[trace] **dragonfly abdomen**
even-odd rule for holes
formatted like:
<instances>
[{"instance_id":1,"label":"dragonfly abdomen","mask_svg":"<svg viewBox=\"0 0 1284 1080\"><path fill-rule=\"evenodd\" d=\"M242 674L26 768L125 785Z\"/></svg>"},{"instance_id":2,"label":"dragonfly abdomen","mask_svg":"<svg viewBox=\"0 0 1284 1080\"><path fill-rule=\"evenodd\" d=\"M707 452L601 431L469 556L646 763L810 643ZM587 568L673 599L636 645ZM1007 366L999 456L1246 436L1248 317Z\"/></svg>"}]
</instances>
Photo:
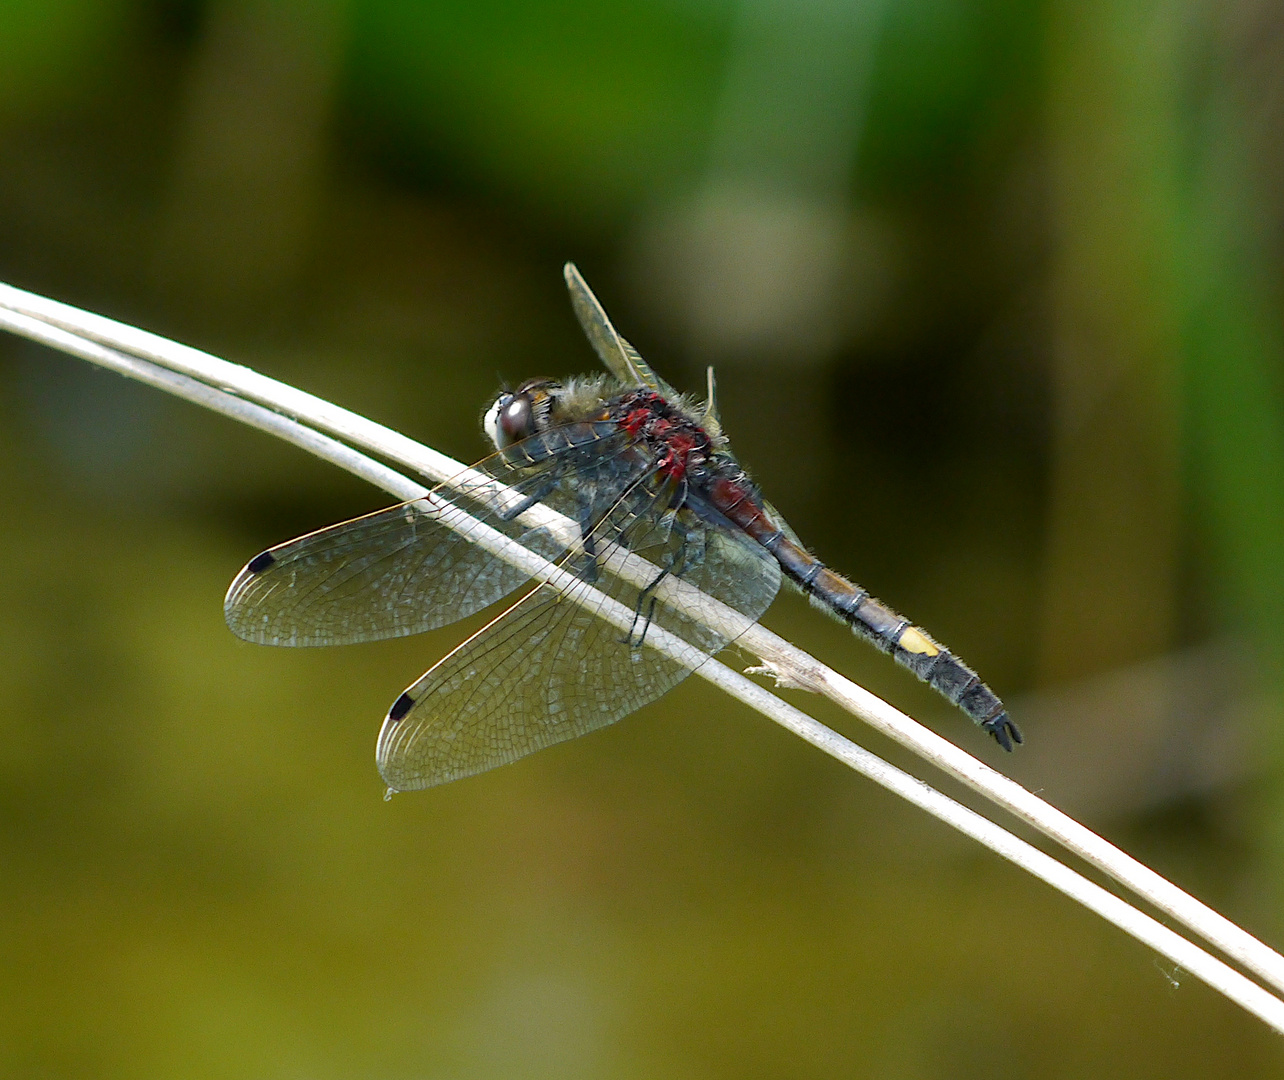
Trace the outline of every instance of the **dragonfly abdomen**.
<instances>
[{"instance_id":1,"label":"dragonfly abdomen","mask_svg":"<svg viewBox=\"0 0 1284 1080\"><path fill-rule=\"evenodd\" d=\"M957 706L994 737L1006 751L1023 739L1002 703L972 669L924 631L861 588L828 568L780 530L760 541L774 555L785 574L806 592L813 603L849 624L854 632L884 651Z\"/></svg>"}]
</instances>

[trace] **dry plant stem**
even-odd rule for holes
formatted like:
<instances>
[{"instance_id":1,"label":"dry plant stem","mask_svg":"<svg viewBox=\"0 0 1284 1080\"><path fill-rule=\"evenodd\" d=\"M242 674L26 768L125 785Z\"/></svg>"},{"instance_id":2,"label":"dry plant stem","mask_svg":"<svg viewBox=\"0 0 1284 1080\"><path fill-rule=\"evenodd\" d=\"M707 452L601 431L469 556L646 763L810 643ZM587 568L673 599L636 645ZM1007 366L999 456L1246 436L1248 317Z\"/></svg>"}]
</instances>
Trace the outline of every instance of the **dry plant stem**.
<instances>
[{"instance_id":1,"label":"dry plant stem","mask_svg":"<svg viewBox=\"0 0 1284 1080\"><path fill-rule=\"evenodd\" d=\"M278 414L284 411L443 481L461 470L460 464L364 418L244 368L150 334L0 284L0 326L159 387L280 436L367 479L403 499L424 497L425 488L338 442ZM1277 987L1284 984L1284 959L1236 926L1043 801L757 625L736 642L756 654L790 683L818 690L1059 841L1191 927ZM822 749L1013 860L1161 952L1284 1033L1284 1004L1184 939L1016 837L858 747L721 664L709 660L699 664L700 674ZM271 410L233 395L266 403Z\"/></svg>"},{"instance_id":2,"label":"dry plant stem","mask_svg":"<svg viewBox=\"0 0 1284 1080\"><path fill-rule=\"evenodd\" d=\"M657 626L651 632L652 643L696 670L700 675L840 761L1036 875L1165 956L1284 1034L1284 1002L1153 919L1012 834L851 742L719 662L707 658ZM378 485L403 500L434 498L424 487L344 445L289 418L198 381L23 316L0 311L0 325L273 433ZM452 525L501 556L522 564L529 572L563 590L570 601L591 604L596 612L625 630L632 620L633 611L595 594L594 590L504 536L439 500L438 510L450 516Z\"/></svg>"},{"instance_id":3,"label":"dry plant stem","mask_svg":"<svg viewBox=\"0 0 1284 1080\"><path fill-rule=\"evenodd\" d=\"M96 365L134 379L278 437L360 476L404 501L425 496L429 490L346 445L296 422L281 423L285 418L271 410L201 381L172 371L28 316L0 307L0 328L86 360Z\"/></svg>"}]
</instances>

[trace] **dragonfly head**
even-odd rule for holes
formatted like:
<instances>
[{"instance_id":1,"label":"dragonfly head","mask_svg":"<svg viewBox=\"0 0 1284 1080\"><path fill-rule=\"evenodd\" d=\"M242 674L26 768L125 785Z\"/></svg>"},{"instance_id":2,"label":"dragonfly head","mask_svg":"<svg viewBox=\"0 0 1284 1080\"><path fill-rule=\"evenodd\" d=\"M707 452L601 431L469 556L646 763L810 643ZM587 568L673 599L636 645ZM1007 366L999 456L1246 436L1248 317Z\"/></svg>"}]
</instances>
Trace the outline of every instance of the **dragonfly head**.
<instances>
[{"instance_id":1,"label":"dragonfly head","mask_svg":"<svg viewBox=\"0 0 1284 1080\"><path fill-rule=\"evenodd\" d=\"M556 393L562 387L555 381L544 377L526 381L514 391L501 393L485 412L482 422L485 433L499 450L547 429Z\"/></svg>"}]
</instances>

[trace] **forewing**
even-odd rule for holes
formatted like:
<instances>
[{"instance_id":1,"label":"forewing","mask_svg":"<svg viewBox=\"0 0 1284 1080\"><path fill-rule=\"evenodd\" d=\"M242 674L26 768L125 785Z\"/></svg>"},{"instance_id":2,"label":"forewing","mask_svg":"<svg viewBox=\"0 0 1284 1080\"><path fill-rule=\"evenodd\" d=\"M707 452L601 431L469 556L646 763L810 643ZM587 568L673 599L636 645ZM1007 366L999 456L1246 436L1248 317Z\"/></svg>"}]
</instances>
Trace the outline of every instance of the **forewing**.
<instances>
[{"instance_id":1,"label":"forewing","mask_svg":"<svg viewBox=\"0 0 1284 1080\"><path fill-rule=\"evenodd\" d=\"M226 623L238 636L257 643L290 646L334 645L404 636L436 628L468 616L503 598L528 580L528 575L471 543L451 526L462 512L475 517L552 561L564 554L573 536L528 524L528 515L507 516L495 503L495 480L512 490L507 505L525 496L579 520L574 481L583 472L599 478L601 487L615 474L621 487L629 479L616 460L629 446L624 436L603 434L599 425L569 425L563 440L541 435L539 460L515 464L515 448L487 459L468 472L470 480L443 485L429 496L314 532L271 549L252 559L231 584L225 602Z\"/></svg>"},{"instance_id":2,"label":"forewing","mask_svg":"<svg viewBox=\"0 0 1284 1080\"><path fill-rule=\"evenodd\" d=\"M568 262L564 268L564 275L570 295L573 309L582 328L600 359L609 372L627 387L643 386L672 401L678 394L663 380L657 376L635 348L617 332L601 304L589 288L573 263Z\"/></svg>"},{"instance_id":3,"label":"forewing","mask_svg":"<svg viewBox=\"0 0 1284 1080\"><path fill-rule=\"evenodd\" d=\"M377 756L382 777L394 791L424 788L491 769L544 747L604 727L665 694L692 670L656 648L657 626L671 632L709 656L753 623L769 604L779 587L779 569L763 550L740 535L707 530L701 523L656 513L663 496L636 490L614 506L592 534L600 549L606 539L621 542L658 567L672 566L673 574L729 605L730 616L719 629L709 629L663 603L650 610L649 595L578 548L565 558L562 565L600 593L594 606L581 606L546 584L539 586L429 670L394 703L380 733ZM627 622L624 628L601 616L614 603Z\"/></svg>"}]
</instances>

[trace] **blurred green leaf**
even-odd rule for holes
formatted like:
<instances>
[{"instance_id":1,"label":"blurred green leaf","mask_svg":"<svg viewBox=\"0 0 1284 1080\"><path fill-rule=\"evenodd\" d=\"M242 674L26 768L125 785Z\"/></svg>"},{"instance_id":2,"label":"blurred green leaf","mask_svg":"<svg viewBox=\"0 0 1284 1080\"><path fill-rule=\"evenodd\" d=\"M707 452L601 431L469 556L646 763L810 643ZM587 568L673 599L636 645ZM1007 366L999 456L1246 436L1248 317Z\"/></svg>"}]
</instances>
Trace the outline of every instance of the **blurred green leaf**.
<instances>
[{"instance_id":1,"label":"blurred green leaf","mask_svg":"<svg viewBox=\"0 0 1284 1080\"><path fill-rule=\"evenodd\" d=\"M398 151L427 171L463 174L489 187L575 217L611 214L697 168L724 57L729 6L629 2L605 5L577 0L546 0L537 4L495 0L466 4L425 4L407 0L368 0L357 7L351 73L364 115L397 124Z\"/></svg>"},{"instance_id":2,"label":"blurred green leaf","mask_svg":"<svg viewBox=\"0 0 1284 1080\"><path fill-rule=\"evenodd\" d=\"M127 0L0 0L0 109L9 113L30 109L74 93L92 69L93 61L105 54L107 45L122 29L137 5Z\"/></svg>"}]
</instances>

